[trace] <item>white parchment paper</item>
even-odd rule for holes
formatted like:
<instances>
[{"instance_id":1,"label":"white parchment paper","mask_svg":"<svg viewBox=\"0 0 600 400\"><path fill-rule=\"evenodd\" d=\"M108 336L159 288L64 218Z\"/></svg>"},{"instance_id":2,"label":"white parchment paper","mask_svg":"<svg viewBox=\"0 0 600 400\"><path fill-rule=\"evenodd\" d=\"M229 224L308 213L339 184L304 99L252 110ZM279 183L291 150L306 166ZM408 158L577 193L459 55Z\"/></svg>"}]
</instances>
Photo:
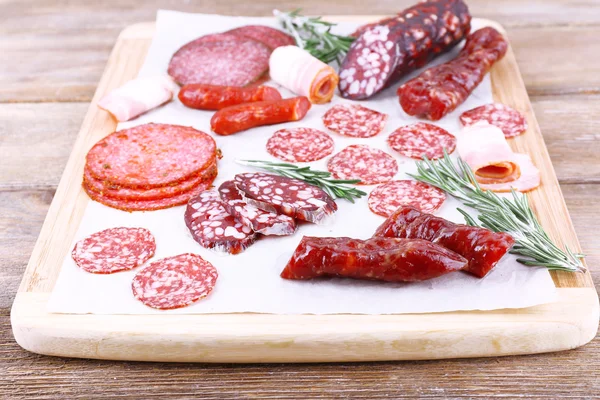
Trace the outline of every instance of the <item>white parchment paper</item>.
<instances>
[{"instance_id":1,"label":"white parchment paper","mask_svg":"<svg viewBox=\"0 0 600 400\"><path fill-rule=\"evenodd\" d=\"M89 274L78 268L68 254L65 259L49 303L49 312L61 313L130 314L175 314L251 312L285 314L330 314L341 313L374 314L438 312L458 310L483 310L527 307L556 300L555 288L547 269L526 267L518 264L513 256L508 256L483 280L459 272L421 283L385 283L338 279L306 281L289 281L278 276L303 235L344 236L367 239L385 219L370 212L365 197L353 204L339 199L334 223L324 226L303 224L295 235L287 237L267 237L260 240L243 253L235 256L219 254L201 247L191 238L183 219L185 206L160 211L127 213L90 201L73 243L99 230L120 226L145 227L152 231L158 241L154 260L187 252L198 253L218 269L219 277L215 288L209 297L183 309L163 311L148 308L133 298L131 282L136 270L109 275ZM157 30L140 76L146 76L165 73L171 56L179 47L200 35L222 31L248 24L277 25L273 18L232 17L160 11L157 17ZM212 134L224 156L220 163L216 186L249 168L236 165L234 159L253 159L276 160L265 151L266 142L273 132L284 126L280 125L257 128L226 137ZM390 114L386 129L376 137L367 139L351 139L332 134L337 152L351 144L362 143L384 150L396 158L401 168L395 179L406 179L405 172L415 172L415 161L400 156L387 146L386 139L394 129L417 120L403 113L396 96L396 84L362 105ZM119 125L119 129L150 122L189 125L207 133L211 133L209 122L213 112L187 109L176 100L133 121ZM491 83L488 76L463 105L437 124L455 134L459 131L458 117L463 111L492 101ZM304 120L288 124L284 127L312 127L325 130L320 118L332 104L314 105ZM463 217L455 210L461 204L450 197L437 214L452 221L464 223ZM350 33L357 24L339 24L337 32ZM326 159L309 164L314 168L326 170ZM442 62L455 55L456 51L435 62ZM337 96L333 104L349 102ZM284 97L291 97L292 93L280 88ZM363 186L364 191L370 192L375 186Z\"/></svg>"}]
</instances>

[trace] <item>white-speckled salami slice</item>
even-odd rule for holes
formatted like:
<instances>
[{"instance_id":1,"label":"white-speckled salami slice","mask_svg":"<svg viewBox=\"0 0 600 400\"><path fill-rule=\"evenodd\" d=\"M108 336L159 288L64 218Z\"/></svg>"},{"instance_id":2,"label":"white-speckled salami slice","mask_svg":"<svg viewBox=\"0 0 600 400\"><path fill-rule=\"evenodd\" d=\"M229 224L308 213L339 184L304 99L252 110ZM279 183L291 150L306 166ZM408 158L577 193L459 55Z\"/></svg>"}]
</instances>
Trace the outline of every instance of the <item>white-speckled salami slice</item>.
<instances>
[{"instance_id":1,"label":"white-speckled salami slice","mask_svg":"<svg viewBox=\"0 0 600 400\"><path fill-rule=\"evenodd\" d=\"M271 49L263 43L240 35L226 33L224 34L209 35L197 39L181 47L172 57L168 69L168 74L177 82L182 85L191 84L206 84L228 86L244 86L257 80L268 70L268 65Z\"/></svg>"},{"instance_id":2,"label":"white-speckled salami slice","mask_svg":"<svg viewBox=\"0 0 600 400\"><path fill-rule=\"evenodd\" d=\"M149 230L141 228L117 227L104 230L93 234L77 242L72 251L72 258L79 267L87 272L99 274L109 274L133 269L143 264L153 256L156 249L155 238Z\"/></svg>"},{"instance_id":3,"label":"white-speckled salami slice","mask_svg":"<svg viewBox=\"0 0 600 400\"><path fill-rule=\"evenodd\" d=\"M528 126L525 116L518 111L506 105L499 103L492 103L469 110L463 113L460 117L461 123L465 126L469 126L474 124L479 121L486 121L490 124L500 128L503 132L506 138L515 137L525 132Z\"/></svg>"},{"instance_id":4,"label":"white-speckled salami slice","mask_svg":"<svg viewBox=\"0 0 600 400\"><path fill-rule=\"evenodd\" d=\"M368 185L382 183L390 181L395 176L398 171L398 165L396 161L392 156L381 150L370 147L366 145L350 145L334 156L328 161L327 168L336 179L345 179L343 180L358 179L362 182L358 184Z\"/></svg>"},{"instance_id":5,"label":"white-speckled salami slice","mask_svg":"<svg viewBox=\"0 0 600 400\"><path fill-rule=\"evenodd\" d=\"M394 131L388 138L388 143L392 149L404 156L416 159L422 159L425 155L430 159L437 159L443 157L443 151L445 148L449 155L456 149L456 138L444 129L432 124L419 122L414 124L401 127Z\"/></svg>"},{"instance_id":6,"label":"white-speckled salami slice","mask_svg":"<svg viewBox=\"0 0 600 400\"><path fill-rule=\"evenodd\" d=\"M341 135L358 138L365 138L372 137L380 133L384 129L388 115L359 105L348 105L336 105L331 108L324 114L322 119L324 124L328 129Z\"/></svg>"},{"instance_id":7,"label":"white-speckled salami slice","mask_svg":"<svg viewBox=\"0 0 600 400\"><path fill-rule=\"evenodd\" d=\"M275 235L279 236L290 235L294 233L296 229L296 223L294 218L281 214L274 213L262 210L246 203L236 187L234 181L225 181L218 189L225 208L229 213L256 232L266 235Z\"/></svg>"},{"instance_id":8,"label":"white-speckled salami slice","mask_svg":"<svg viewBox=\"0 0 600 400\"><path fill-rule=\"evenodd\" d=\"M151 263L139 271L133 279L132 290L135 298L147 306L155 309L166 310L181 308L189 305L207 296L214 288L218 275L216 268L200 256L195 254L187 253L158 260Z\"/></svg>"},{"instance_id":9,"label":"white-speckled salami slice","mask_svg":"<svg viewBox=\"0 0 600 400\"><path fill-rule=\"evenodd\" d=\"M203 247L233 254L237 254L243 251L253 243L257 239L257 234L239 220L228 213L217 191L212 190L203 192L189 201L184 217L185 222L193 238Z\"/></svg>"},{"instance_id":10,"label":"white-speckled salami slice","mask_svg":"<svg viewBox=\"0 0 600 400\"><path fill-rule=\"evenodd\" d=\"M246 173L236 175L234 180L235 184L243 198L247 203L263 210L284 215L318 224L323 222L338 209L334 200L325 192L319 188L303 181L276 175L261 173Z\"/></svg>"},{"instance_id":11,"label":"white-speckled salami slice","mask_svg":"<svg viewBox=\"0 0 600 400\"><path fill-rule=\"evenodd\" d=\"M376 187L370 194L368 200L368 205L371 211L381 216L388 217L400 206L412 206L425 213L432 213L441 207L446 198L445 193L439 189L435 187L422 182L410 180L396 180Z\"/></svg>"},{"instance_id":12,"label":"white-speckled salami slice","mask_svg":"<svg viewBox=\"0 0 600 400\"><path fill-rule=\"evenodd\" d=\"M310 162L319 160L331 154L334 149L334 141L327 133L311 128L289 128L276 131L271 138L267 141L266 148L268 153L281 160L289 162Z\"/></svg>"}]
</instances>

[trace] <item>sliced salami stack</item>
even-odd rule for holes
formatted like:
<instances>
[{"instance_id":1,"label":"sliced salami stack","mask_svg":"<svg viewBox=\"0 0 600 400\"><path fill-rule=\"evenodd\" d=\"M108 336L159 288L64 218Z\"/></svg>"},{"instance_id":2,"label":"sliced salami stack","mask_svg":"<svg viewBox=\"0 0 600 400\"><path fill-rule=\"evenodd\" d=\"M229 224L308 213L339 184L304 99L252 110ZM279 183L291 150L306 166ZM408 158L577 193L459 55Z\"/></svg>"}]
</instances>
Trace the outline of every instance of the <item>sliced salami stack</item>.
<instances>
[{"instance_id":1,"label":"sliced salami stack","mask_svg":"<svg viewBox=\"0 0 600 400\"><path fill-rule=\"evenodd\" d=\"M214 140L207 134L190 127L162 124L146 124L112 133L97 143L88 153L84 170L83 188L92 199L110 207L127 211L151 211L186 204L192 197L209 188L217 175L217 149Z\"/></svg>"}]
</instances>

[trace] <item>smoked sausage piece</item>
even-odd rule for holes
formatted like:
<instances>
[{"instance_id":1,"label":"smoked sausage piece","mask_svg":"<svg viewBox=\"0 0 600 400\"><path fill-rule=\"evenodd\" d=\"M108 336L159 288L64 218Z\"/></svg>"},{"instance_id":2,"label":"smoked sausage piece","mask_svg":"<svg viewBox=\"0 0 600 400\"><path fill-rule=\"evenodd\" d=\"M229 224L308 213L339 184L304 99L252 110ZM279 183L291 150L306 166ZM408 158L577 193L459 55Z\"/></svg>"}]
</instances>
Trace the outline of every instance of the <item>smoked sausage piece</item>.
<instances>
[{"instance_id":1,"label":"smoked sausage piece","mask_svg":"<svg viewBox=\"0 0 600 400\"><path fill-rule=\"evenodd\" d=\"M509 234L502 232L494 232L485 228L456 224L445 219L421 212L412 207L399 207L377 230L374 237L390 237L416 239L422 239L435 243L461 255L468 260L468 266L464 270L482 279L492 269L514 244L514 240Z\"/></svg>"},{"instance_id":2,"label":"smoked sausage piece","mask_svg":"<svg viewBox=\"0 0 600 400\"><path fill-rule=\"evenodd\" d=\"M332 276L392 282L404 282L428 280L451 272L463 269L467 264L467 260L455 253L428 241L417 239L403 239L380 237L362 240L343 237L335 238L313 237L304 236L281 275L285 279L306 280L322 276Z\"/></svg>"},{"instance_id":3,"label":"smoked sausage piece","mask_svg":"<svg viewBox=\"0 0 600 400\"><path fill-rule=\"evenodd\" d=\"M215 133L225 136L229 135L255 127L276 124L301 120L306 114L311 106L310 101L304 96L286 99L269 101L264 101L242 104L224 108L216 112L211 119L211 128Z\"/></svg>"},{"instance_id":4,"label":"smoked sausage piece","mask_svg":"<svg viewBox=\"0 0 600 400\"><path fill-rule=\"evenodd\" d=\"M208 110L219 110L223 108L244 103L275 100L280 100L281 96L278 90L269 86L241 87L224 86L201 84L190 84L182 87L178 96L180 101L187 107L195 109Z\"/></svg>"}]
</instances>

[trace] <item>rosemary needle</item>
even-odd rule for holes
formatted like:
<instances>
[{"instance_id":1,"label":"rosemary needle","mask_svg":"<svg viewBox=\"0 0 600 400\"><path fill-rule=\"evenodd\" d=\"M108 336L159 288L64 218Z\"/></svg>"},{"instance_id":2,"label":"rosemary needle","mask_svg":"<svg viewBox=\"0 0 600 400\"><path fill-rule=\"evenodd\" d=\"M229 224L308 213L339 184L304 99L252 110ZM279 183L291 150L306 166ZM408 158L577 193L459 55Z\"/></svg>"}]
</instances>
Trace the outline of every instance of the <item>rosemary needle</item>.
<instances>
[{"instance_id":1,"label":"rosemary needle","mask_svg":"<svg viewBox=\"0 0 600 400\"><path fill-rule=\"evenodd\" d=\"M417 173L411 176L418 180L435 186L462 201L464 205L472 208L480 213L476 220L465 211L459 209L468 225L483 227L495 231L509 232L514 238L516 243L510 252L524 257L516 260L525 265L546 267L551 270L560 270L578 272L587 271L581 261L583 254L574 253L566 246L564 251L554 244L537 219L531 209L526 195L512 191L512 197L502 197L491 191L484 191L477 182L471 169L460 157L456 165L452 160L444 150L444 157L436 161L431 161L426 157L421 161L417 161Z\"/></svg>"}]
</instances>

